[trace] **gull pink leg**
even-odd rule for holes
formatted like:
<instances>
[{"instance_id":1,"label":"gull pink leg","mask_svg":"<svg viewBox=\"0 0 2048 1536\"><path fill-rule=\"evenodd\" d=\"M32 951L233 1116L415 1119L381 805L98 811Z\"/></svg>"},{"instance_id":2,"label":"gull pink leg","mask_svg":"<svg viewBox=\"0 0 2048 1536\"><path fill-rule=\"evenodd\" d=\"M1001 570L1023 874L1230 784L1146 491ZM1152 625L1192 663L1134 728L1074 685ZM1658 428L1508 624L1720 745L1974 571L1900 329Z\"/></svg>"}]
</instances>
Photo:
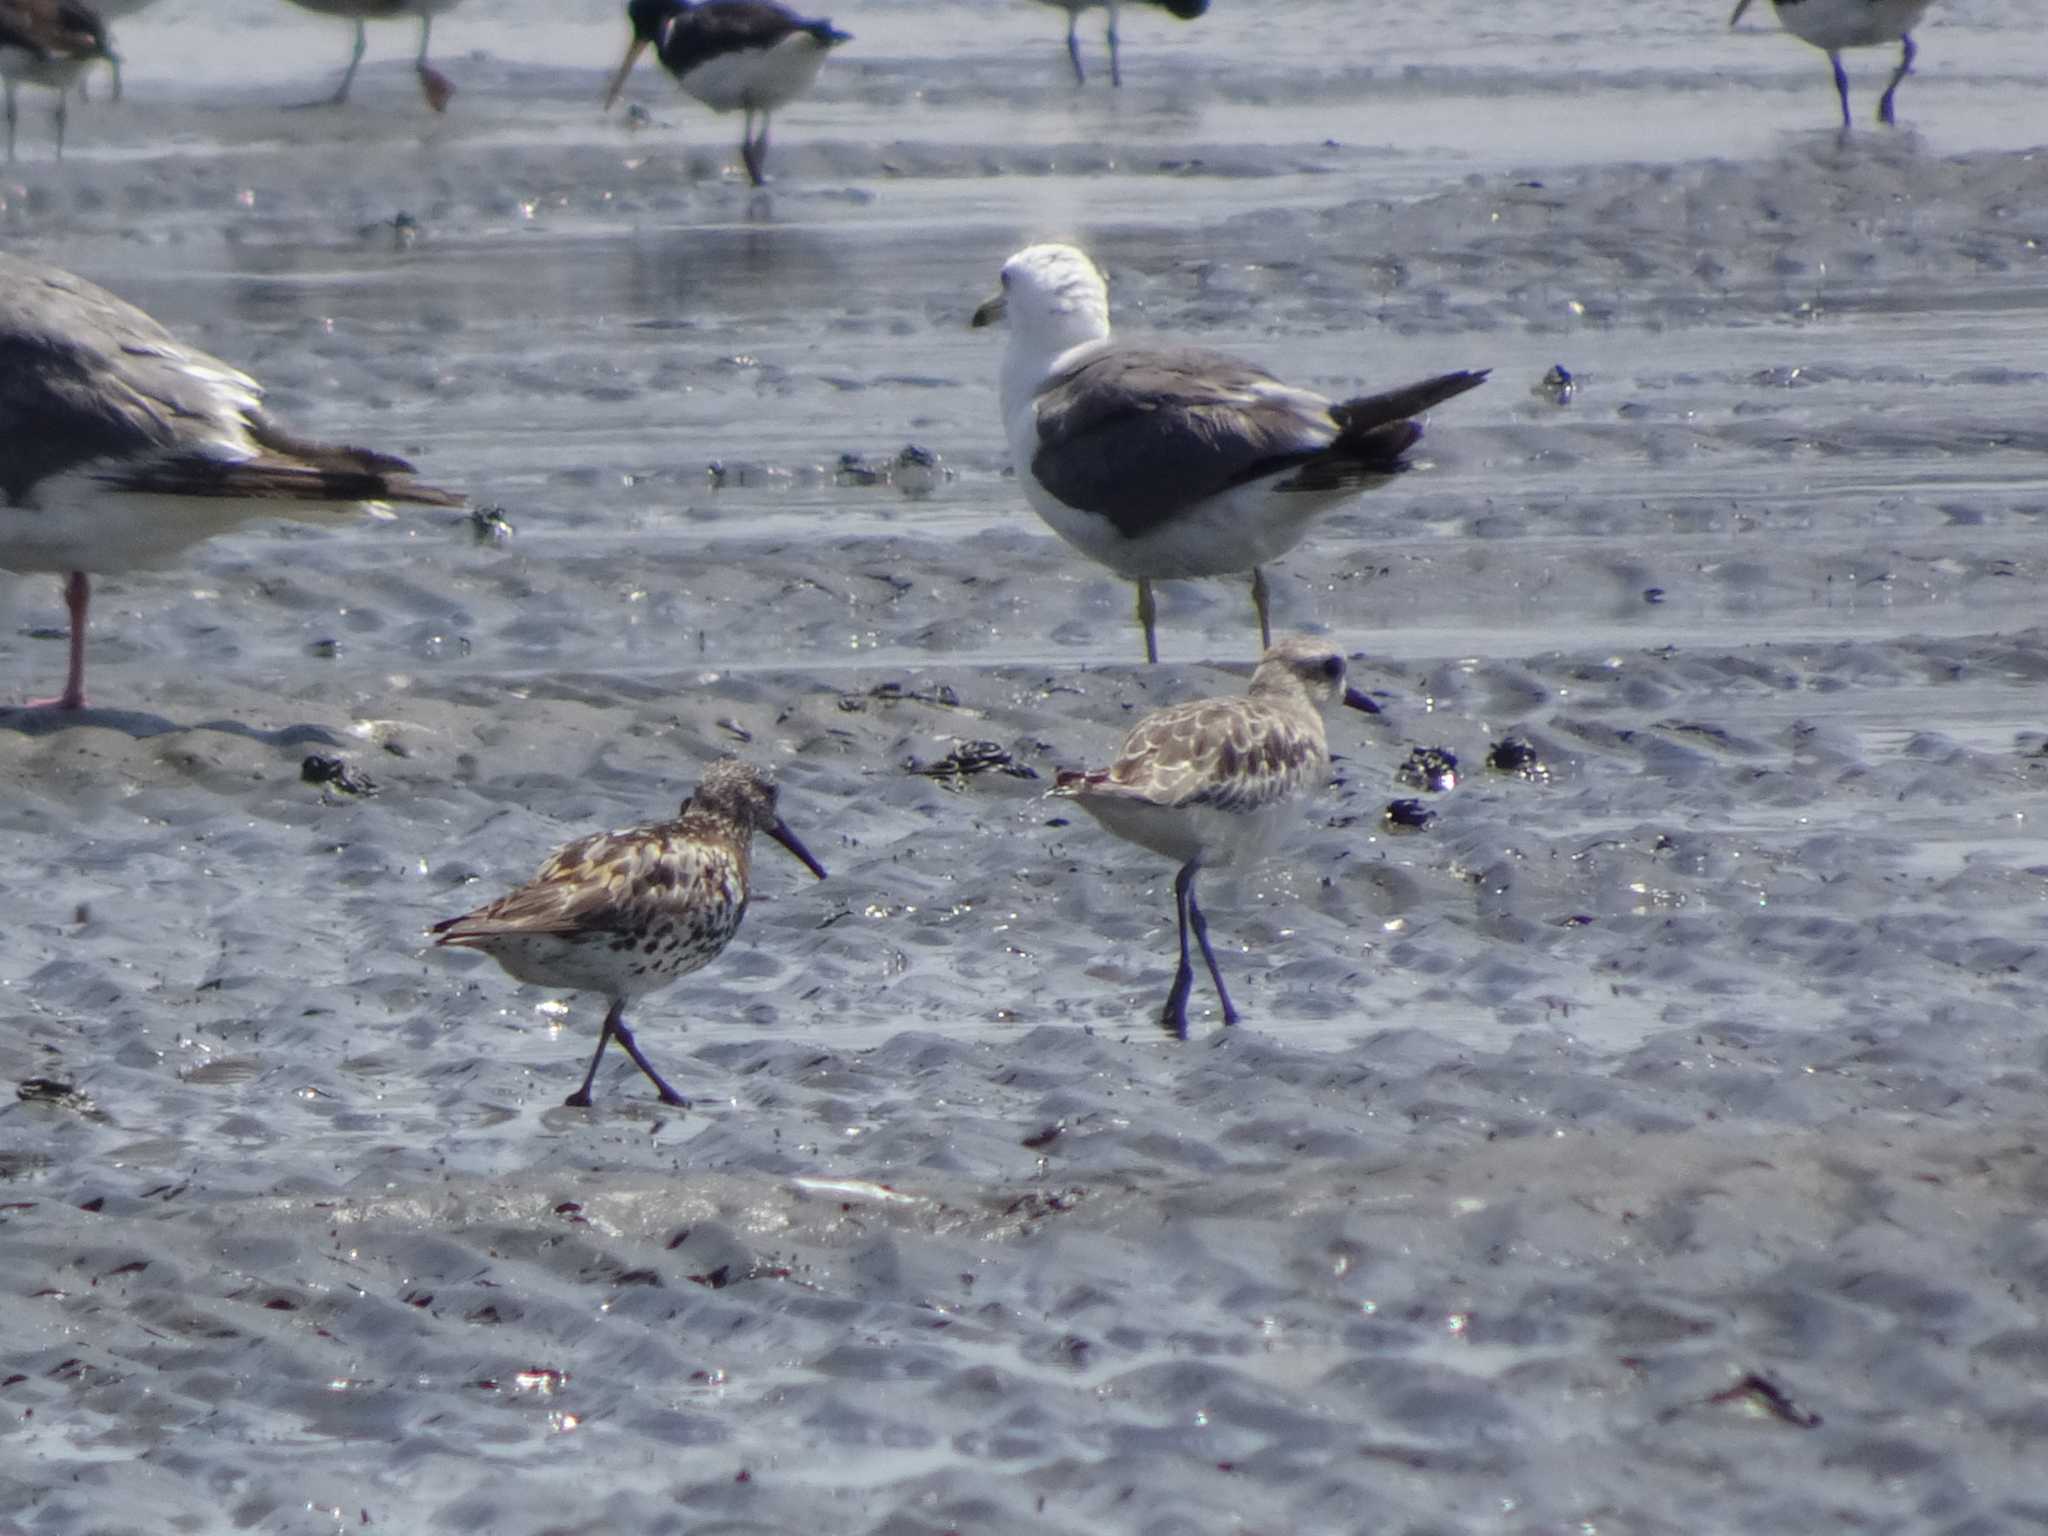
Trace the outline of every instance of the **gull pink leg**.
<instances>
[{"instance_id":1,"label":"gull pink leg","mask_svg":"<svg viewBox=\"0 0 2048 1536\"><path fill-rule=\"evenodd\" d=\"M55 698L30 700L27 707L38 708L45 707L72 710L83 708L85 701L83 683L85 642L90 591L87 573L74 571L66 580L65 597L70 618L69 657L67 680L63 693Z\"/></svg>"}]
</instances>

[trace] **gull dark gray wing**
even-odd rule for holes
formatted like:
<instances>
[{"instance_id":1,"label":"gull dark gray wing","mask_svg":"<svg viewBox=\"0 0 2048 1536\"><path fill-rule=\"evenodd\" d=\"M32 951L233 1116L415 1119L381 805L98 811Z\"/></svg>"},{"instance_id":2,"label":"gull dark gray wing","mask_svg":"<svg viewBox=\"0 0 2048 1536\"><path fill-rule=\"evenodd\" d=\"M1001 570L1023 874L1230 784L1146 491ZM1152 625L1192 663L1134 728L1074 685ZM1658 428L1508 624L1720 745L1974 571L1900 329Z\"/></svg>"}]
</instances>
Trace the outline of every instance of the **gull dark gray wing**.
<instances>
[{"instance_id":1,"label":"gull dark gray wing","mask_svg":"<svg viewBox=\"0 0 2048 1536\"><path fill-rule=\"evenodd\" d=\"M225 363L179 342L141 310L68 273L0 255L0 496L13 505L29 503L40 480L88 465L109 490L209 498L348 502L389 500L441 506L461 506L462 496L408 481L412 466L401 458L355 447L313 443L290 434L263 414L257 382Z\"/></svg>"},{"instance_id":2,"label":"gull dark gray wing","mask_svg":"<svg viewBox=\"0 0 2048 1536\"><path fill-rule=\"evenodd\" d=\"M1039 445L1030 470L1049 493L1068 506L1102 515L1128 537L1139 537L1198 501L1315 458L1339 435L1324 397L1285 385L1260 368L1224 354L1194 348L1153 350L1113 346L1047 383L1036 398Z\"/></svg>"},{"instance_id":3,"label":"gull dark gray wing","mask_svg":"<svg viewBox=\"0 0 2048 1536\"><path fill-rule=\"evenodd\" d=\"M184 347L141 311L96 287L62 272L0 255L0 488L11 502L23 501L36 481L92 460L130 458L171 450L183 441L239 431L239 404L253 408L260 394L254 382L222 363Z\"/></svg>"}]
</instances>

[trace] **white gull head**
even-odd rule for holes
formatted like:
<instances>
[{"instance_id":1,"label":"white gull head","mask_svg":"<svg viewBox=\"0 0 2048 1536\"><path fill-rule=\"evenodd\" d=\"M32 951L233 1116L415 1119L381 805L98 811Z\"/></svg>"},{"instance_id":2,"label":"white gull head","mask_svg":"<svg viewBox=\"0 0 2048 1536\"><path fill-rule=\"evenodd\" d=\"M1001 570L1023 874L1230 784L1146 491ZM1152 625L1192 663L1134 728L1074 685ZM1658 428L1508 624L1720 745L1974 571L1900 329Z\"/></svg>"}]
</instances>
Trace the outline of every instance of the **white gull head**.
<instances>
[{"instance_id":1,"label":"white gull head","mask_svg":"<svg viewBox=\"0 0 2048 1536\"><path fill-rule=\"evenodd\" d=\"M1087 254L1071 245L1048 243L1025 247L1008 258L1001 271L1001 290L977 309L972 322L978 328L1006 319L1010 333L999 376L1003 416L1014 434L1024 426L1034 398L1048 378L1084 360L1075 349L1104 346L1111 336L1106 280Z\"/></svg>"}]
</instances>

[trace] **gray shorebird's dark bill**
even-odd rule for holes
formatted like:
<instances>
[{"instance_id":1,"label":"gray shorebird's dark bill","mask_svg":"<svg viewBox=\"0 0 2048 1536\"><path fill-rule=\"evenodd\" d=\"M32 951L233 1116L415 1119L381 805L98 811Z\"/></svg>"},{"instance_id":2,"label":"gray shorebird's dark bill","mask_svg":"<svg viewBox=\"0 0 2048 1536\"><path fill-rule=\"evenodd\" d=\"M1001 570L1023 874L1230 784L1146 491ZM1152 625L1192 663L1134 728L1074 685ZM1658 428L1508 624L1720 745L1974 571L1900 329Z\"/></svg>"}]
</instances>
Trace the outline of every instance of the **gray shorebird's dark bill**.
<instances>
[{"instance_id":1,"label":"gray shorebird's dark bill","mask_svg":"<svg viewBox=\"0 0 2048 1536\"><path fill-rule=\"evenodd\" d=\"M1006 315L1006 297L1000 293L985 301L976 309L973 315L970 328L981 328L994 324Z\"/></svg>"},{"instance_id":2,"label":"gray shorebird's dark bill","mask_svg":"<svg viewBox=\"0 0 2048 1536\"><path fill-rule=\"evenodd\" d=\"M778 820L769 830L769 835L806 866L821 880L827 878L827 872L782 821Z\"/></svg>"},{"instance_id":3,"label":"gray shorebird's dark bill","mask_svg":"<svg viewBox=\"0 0 2048 1536\"><path fill-rule=\"evenodd\" d=\"M1376 714L1380 712L1379 707L1370 697L1357 688L1347 686L1343 695L1342 702L1347 706L1363 712Z\"/></svg>"},{"instance_id":4,"label":"gray shorebird's dark bill","mask_svg":"<svg viewBox=\"0 0 2048 1536\"><path fill-rule=\"evenodd\" d=\"M639 57L648 45L645 40L635 36L630 42L623 61L609 85L604 99L603 110L609 110L622 90Z\"/></svg>"}]
</instances>

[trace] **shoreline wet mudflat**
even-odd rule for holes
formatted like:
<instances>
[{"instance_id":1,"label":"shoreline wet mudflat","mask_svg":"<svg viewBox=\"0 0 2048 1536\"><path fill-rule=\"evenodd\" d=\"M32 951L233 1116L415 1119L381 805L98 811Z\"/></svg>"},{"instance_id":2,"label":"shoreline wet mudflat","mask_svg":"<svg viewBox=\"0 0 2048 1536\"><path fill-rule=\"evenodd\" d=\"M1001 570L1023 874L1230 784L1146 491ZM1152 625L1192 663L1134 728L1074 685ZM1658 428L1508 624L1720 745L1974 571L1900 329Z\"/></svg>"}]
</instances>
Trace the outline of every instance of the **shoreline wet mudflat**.
<instances>
[{"instance_id":1,"label":"shoreline wet mudflat","mask_svg":"<svg viewBox=\"0 0 2048 1536\"><path fill-rule=\"evenodd\" d=\"M29 1088L0 1111L0 1531L439 1529L1485 1530L1877 1525L1988 1531L2038 1521L2043 914L2043 337L2038 161L1999 114L2031 90L2018 5L1936 8L1895 134L1834 139L1822 56L1699 7L1613 23L1518 6L1362 60L1263 35L1256 6L1125 28L1123 98L1073 93L1054 8L969 4L959 39L911 5L837 5L856 42L778 122L768 196L732 183L737 127L641 80L653 128L604 124L588 98L624 41L613 14L449 13L434 54L461 94L431 123L386 28L345 117L269 110L331 78L347 36L252 17L265 52L240 80L201 48L206 6L168 0L130 21L129 102L76 107L61 168L33 137L0 183L0 242L100 281L264 381L294 426L399 450L512 525L501 539L441 512L332 531L260 526L96 590L90 713L58 724L0 713L0 817L17 920L0 931L0 1077ZM1105 263L1117 325L1230 347L1333 391L1470 366L1495 378L1432 420L1423 469L1341 511L1273 572L1276 621L1340 637L1383 714L1332 721L1337 782L1274 861L1203 895L1244 1025L1223 1032L1203 987L1185 1046L1153 1023L1173 965L1172 869L1041 798L1056 768L1100 760L1144 709L1241 686L1256 638L1240 582L1161 584L1161 667L1143 668L1128 586L1056 543L1006 474L990 338L965 326L1011 248L1075 236ZM515 986L487 961L430 952L423 929L526 875L554 843L667 814L706 761L732 751L777 769L785 813L832 878L763 857L746 926L718 962L637 1010L639 1036L694 1109L665 1111L622 1059L569 1111L602 1003ZM49 691L64 656L55 582L22 577L0 623L7 697ZM837 469L934 449L947 474L918 498ZM1457 787L1431 793L1401 767L1429 748L1458 759Z\"/></svg>"}]
</instances>

